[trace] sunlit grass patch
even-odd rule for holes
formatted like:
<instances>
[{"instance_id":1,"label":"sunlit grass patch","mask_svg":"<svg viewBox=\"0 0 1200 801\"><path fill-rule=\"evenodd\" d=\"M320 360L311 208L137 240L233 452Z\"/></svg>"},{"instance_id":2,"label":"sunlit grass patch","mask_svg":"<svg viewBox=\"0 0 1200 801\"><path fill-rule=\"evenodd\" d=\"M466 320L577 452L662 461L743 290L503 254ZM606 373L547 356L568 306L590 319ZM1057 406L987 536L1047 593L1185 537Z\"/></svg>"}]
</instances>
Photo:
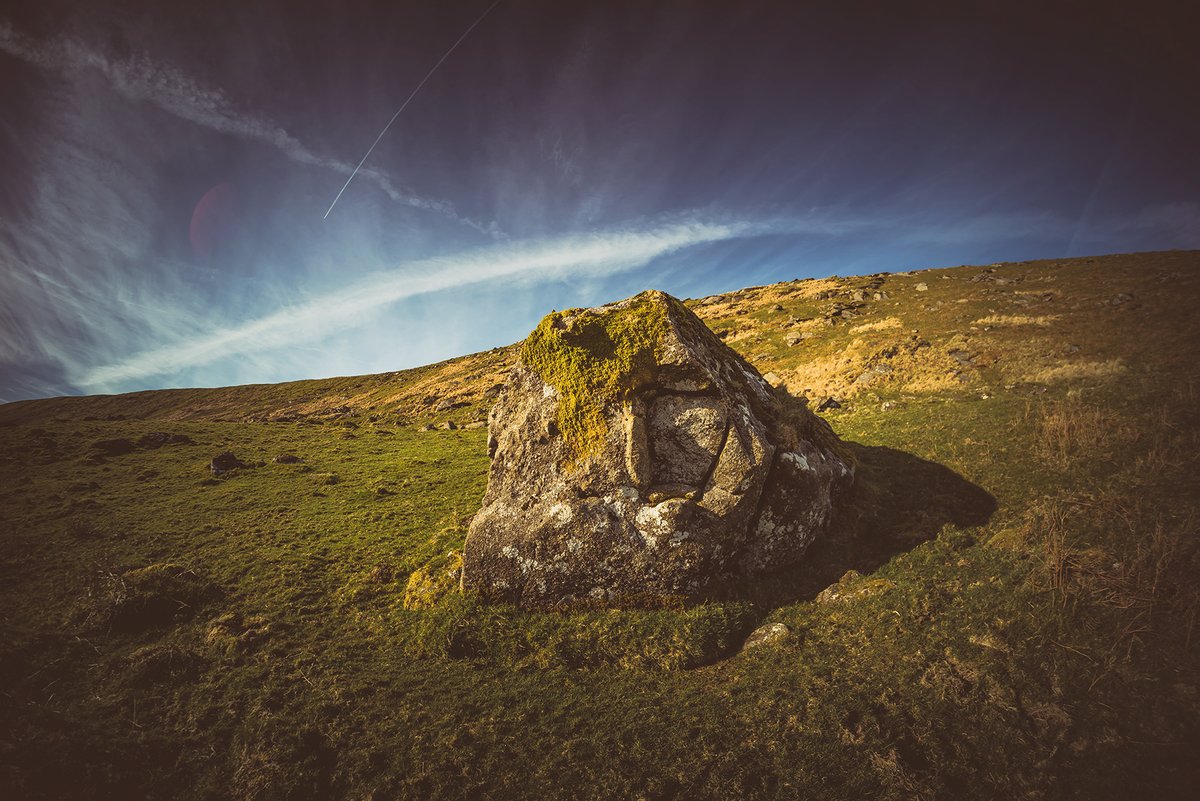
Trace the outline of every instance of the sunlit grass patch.
<instances>
[{"instance_id":1,"label":"sunlit grass patch","mask_svg":"<svg viewBox=\"0 0 1200 801\"><path fill-rule=\"evenodd\" d=\"M888 317L881 320L875 321L854 326L849 329L849 333L854 334L859 334L868 332L893 330L903 328L903 323L898 317Z\"/></svg>"},{"instance_id":2,"label":"sunlit grass patch","mask_svg":"<svg viewBox=\"0 0 1200 801\"><path fill-rule=\"evenodd\" d=\"M1086 361L1070 362L1044 367L1024 373L1023 380L1031 382L1044 383L1097 380L1114 378L1126 372L1126 366L1124 360L1116 358L1103 361Z\"/></svg>"}]
</instances>

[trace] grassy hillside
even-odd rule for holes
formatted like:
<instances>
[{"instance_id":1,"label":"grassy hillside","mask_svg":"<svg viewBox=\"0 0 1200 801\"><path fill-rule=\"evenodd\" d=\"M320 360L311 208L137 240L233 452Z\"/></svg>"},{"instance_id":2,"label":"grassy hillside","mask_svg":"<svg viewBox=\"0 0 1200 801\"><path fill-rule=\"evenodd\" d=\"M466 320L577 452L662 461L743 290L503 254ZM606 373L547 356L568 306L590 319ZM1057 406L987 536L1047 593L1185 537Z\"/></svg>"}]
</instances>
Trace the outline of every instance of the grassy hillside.
<instances>
[{"instance_id":1,"label":"grassy hillside","mask_svg":"<svg viewBox=\"0 0 1200 801\"><path fill-rule=\"evenodd\" d=\"M465 598L452 586L454 555L486 484L486 432L477 426L515 353L506 348L400 373L280 384L35 401L0 406L0 784L8 798L1059 798L1190 797L1198 783L1200 552L1196 537L1200 477L1200 252L1171 252L790 282L688 302L714 330L780 387L818 406L861 463L853 508L808 563L723 602L683 608L527 612ZM746 635L765 621L787 624L789 637L741 652ZM246 466L214 478L208 461L231 450Z\"/></svg>"},{"instance_id":2,"label":"grassy hillside","mask_svg":"<svg viewBox=\"0 0 1200 801\"><path fill-rule=\"evenodd\" d=\"M77 419L241 422L303 422L318 423L366 417L369 422L405 425L415 419L434 422L486 420L486 410L516 355L510 346L433 365L384 374L214 388L145 391L113 396L62 397L0 405L0 425Z\"/></svg>"}]
</instances>

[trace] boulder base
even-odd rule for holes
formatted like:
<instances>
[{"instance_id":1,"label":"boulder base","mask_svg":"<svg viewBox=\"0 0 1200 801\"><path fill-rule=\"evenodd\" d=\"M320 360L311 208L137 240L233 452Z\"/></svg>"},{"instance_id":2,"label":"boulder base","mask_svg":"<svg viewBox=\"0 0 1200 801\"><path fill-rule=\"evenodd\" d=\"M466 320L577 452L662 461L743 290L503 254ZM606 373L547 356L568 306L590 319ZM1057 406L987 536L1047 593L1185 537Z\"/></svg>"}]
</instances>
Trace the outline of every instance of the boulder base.
<instances>
[{"instance_id":1,"label":"boulder base","mask_svg":"<svg viewBox=\"0 0 1200 801\"><path fill-rule=\"evenodd\" d=\"M619 603L663 599L700 599L723 591L731 582L796 563L827 528L834 506L853 478L853 465L826 423L767 382L677 300L661 292L647 292L624 301L597 308L551 313L529 337L489 416L490 475L482 508L470 525L463 556L463 586L487 599L540 607L585 600Z\"/></svg>"}]
</instances>

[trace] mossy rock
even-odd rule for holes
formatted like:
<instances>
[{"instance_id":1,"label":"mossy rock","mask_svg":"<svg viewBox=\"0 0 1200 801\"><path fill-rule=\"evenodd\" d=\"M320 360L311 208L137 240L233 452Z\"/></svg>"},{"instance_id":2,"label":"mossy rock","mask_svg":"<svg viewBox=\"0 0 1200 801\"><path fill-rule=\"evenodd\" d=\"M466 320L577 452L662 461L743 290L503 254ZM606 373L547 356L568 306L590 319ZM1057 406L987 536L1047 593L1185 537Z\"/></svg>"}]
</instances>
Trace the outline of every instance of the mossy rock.
<instances>
[{"instance_id":1,"label":"mossy rock","mask_svg":"<svg viewBox=\"0 0 1200 801\"><path fill-rule=\"evenodd\" d=\"M649 380L661 355L663 337L668 327L667 304L677 302L661 293L646 292L636 297L627 305L604 314L580 314L581 309L548 314L524 342L520 358L547 384L557 390L560 396L556 420L558 429L578 460L597 452L603 445L607 431L603 410L606 404L619 400Z\"/></svg>"},{"instance_id":2,"label":"mossy rock","mask_svg":"<svg viewBox=\"0 0 1200 801\"><path fill-rule=\"evenodd\" d=\"M865 577L855 570L848 570L839 580L836 584L831 585L818 594L814 601L819 604L828 604L851 601L862 598L867 598L885 593L895 588L895 583L888 579L877 577Z\"/></svg>"},{"instance_id":3,"label":"mossy rock","mask_svg":"<svg viewBox=\"0 0 1200 801\"><path fill-rule=\"evenodd\" d=\"M826 532L834 509L852 482L853 466L828 425L796 401L787 406L753 366L723 343L683 303L661 292L649 291L628 299L594 308L551 313L530 334L489 419L489 488L465 540L463 586L489 600L539 607L586 602L633 607L652 597L664 602L724 597L732 583L798 563L811 543Z\"/></svg>"},{"instance_id":4,"label":"mossy rock","mask_svg":"<svg viewBox=\"0 0 1200 801\"><path fill-rule=\"evenodd\" d=\"M411 574L406 586L404 598L404 608L411 610L428 609L434 607L449 594L458 591L463 562L461 550L452 550L442 555L435 557Z\"/></svg>"}]
</instances>

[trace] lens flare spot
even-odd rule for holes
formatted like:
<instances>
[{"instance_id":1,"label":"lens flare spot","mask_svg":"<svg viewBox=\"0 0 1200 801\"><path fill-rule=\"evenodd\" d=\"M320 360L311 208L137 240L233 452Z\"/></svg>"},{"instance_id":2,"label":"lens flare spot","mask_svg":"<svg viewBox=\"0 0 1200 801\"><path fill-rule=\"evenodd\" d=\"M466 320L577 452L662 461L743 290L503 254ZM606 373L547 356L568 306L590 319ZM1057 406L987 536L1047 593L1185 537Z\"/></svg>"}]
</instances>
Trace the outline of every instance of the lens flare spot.
<instances>
[{"instance_id":1,"label":"lens flare spot","mask_svg":"<svg viewBox=\"0 0 1200 801\"><path fill-rule=\"evenodd\" d=\"M194 254L201 257L209 257L230 237L235 220L237 201L237 191L229 182L221 182L209 189L196 204L192 214L189 229L189 240Z\"/></svg>"}]
</instances>

